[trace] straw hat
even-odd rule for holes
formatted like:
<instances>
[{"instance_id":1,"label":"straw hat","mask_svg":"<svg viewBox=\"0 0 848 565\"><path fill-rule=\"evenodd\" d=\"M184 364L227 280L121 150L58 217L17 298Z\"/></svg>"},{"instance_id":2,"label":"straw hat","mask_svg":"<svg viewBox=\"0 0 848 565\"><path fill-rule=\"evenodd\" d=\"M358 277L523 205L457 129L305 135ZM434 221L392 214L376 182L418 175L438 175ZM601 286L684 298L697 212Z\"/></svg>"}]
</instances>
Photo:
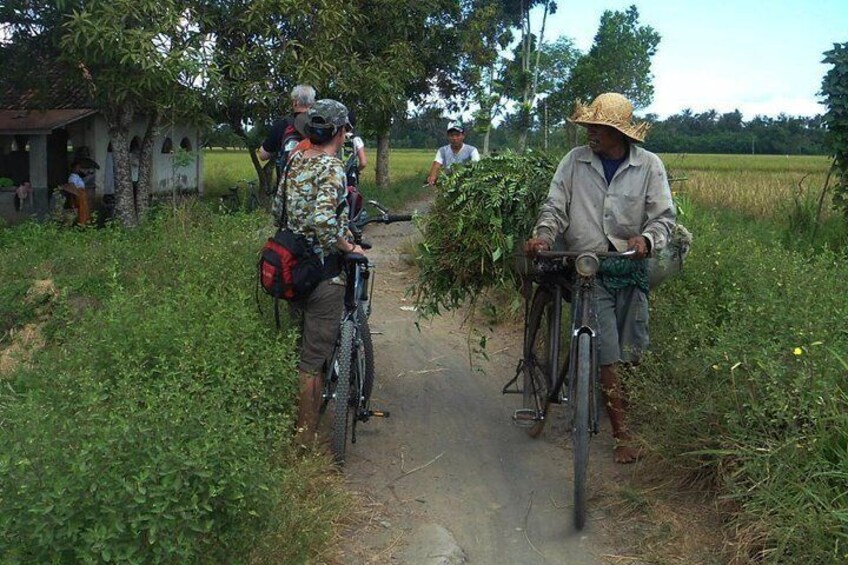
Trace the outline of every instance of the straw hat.
<instances>
[{"instance_id":1,"label":"straw hat","mask_svg":"<svg viewBox=\"0 0 848 565\"><path fill-rule=\"evenodd\" d=\"M578 100L575 105L574 112L568 121L581 125L605 125L615 128L631 140L637 142L643 142L650 127L647 122L633 123L633 106L623 95L616 93L605 93L598 96L591 104L587 105Z\"/></svg>"}]
</instances>

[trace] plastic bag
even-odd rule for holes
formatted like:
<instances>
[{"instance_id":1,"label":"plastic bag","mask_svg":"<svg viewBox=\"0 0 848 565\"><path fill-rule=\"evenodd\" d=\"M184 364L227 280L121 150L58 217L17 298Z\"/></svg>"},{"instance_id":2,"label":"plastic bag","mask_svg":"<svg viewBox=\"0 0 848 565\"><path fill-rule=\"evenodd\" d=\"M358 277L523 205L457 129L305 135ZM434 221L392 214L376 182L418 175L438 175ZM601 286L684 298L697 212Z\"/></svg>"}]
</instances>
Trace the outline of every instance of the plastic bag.
<instances>
[{"instance_id":1,"label":"plastic bag","mask_svg":"<svg viewBox=\"0 0 848 565\"><path fill-rule=\"evenodd\" d=\"M652 290L668 279L680 272L690 249L693 236L682 224L675 224L668 244L654 256L648 258L648 267L649 285Z\"/></svg>"}]
</instances>

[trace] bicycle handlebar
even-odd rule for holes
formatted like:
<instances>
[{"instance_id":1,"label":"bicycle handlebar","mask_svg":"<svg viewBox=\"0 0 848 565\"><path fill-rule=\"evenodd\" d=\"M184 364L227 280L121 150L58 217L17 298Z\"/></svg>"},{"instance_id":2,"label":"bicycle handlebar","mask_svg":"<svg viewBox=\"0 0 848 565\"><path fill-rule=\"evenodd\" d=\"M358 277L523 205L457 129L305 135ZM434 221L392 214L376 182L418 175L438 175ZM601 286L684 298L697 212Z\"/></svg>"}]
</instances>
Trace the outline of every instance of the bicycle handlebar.
<instances>
[{"instance_id":1,"label":"bicycle handlebar","mask_svg":"<svg viewBox=\"0 0 848 565\"><path fill-rule=\"evenodd\" d=\"M538 251L536 255L540 258L545 259L556 259L574 257L578 257L585 254L589 254L594 255L599 258L620 257L629 257L636 254L636 249L629 249L623 252L613 252L607 251L603 252L583 251Z\"/></svg>"}]
</instances>

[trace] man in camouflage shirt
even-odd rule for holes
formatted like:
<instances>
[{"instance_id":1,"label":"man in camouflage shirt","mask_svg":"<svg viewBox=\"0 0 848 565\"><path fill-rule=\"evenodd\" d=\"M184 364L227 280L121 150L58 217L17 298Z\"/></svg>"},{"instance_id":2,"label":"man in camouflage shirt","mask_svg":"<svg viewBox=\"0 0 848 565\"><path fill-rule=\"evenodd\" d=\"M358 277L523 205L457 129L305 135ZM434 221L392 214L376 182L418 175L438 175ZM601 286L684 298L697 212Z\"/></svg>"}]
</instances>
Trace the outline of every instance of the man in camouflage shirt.
<instances>
[{"instance_id":1,"label":"man in camouflage shirt","mask_svg":"<svg viewBox=\"0 0 848 565\"><path fill-rule=\"evenodd\" d=\"M346 194L346 181L342 162L336 156L344 141L348 112L347 108L337 101L325 99L316 102L307 112L304 131L312 143L310 148L293 156L277 192L274 209L280 211L285 197L285 222L292 231L306 236L314 245L324 262L324 279L306 299L291 304L292 317L301 324L301 346L299 366L300 394L297 426L302 438L309 439L314 437L321 400L323 367L333 350L343 309L344 286L337 278L341 271L341 260L344 253L363 253L361 247L348 241Z\"/></svg>"}]
</instances>

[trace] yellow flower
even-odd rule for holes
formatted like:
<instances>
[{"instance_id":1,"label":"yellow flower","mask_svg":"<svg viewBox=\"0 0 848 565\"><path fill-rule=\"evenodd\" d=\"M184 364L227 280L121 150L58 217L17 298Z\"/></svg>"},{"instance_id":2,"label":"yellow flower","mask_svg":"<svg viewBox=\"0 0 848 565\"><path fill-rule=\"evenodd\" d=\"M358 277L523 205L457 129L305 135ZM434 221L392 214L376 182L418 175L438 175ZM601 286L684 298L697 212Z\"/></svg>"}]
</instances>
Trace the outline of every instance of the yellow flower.
<instances>
[{"instance_id":1,"label":"yellow flower","mask_svg":"<svg viewBox=\"0 0 848 565\"><path fill-rule=\"evenodd\" d=\"M803 351L801 347L796 347L795 349L794 347L793 353L794 355L799 356L803 354Z\"/></svg>"}]
</instances>

